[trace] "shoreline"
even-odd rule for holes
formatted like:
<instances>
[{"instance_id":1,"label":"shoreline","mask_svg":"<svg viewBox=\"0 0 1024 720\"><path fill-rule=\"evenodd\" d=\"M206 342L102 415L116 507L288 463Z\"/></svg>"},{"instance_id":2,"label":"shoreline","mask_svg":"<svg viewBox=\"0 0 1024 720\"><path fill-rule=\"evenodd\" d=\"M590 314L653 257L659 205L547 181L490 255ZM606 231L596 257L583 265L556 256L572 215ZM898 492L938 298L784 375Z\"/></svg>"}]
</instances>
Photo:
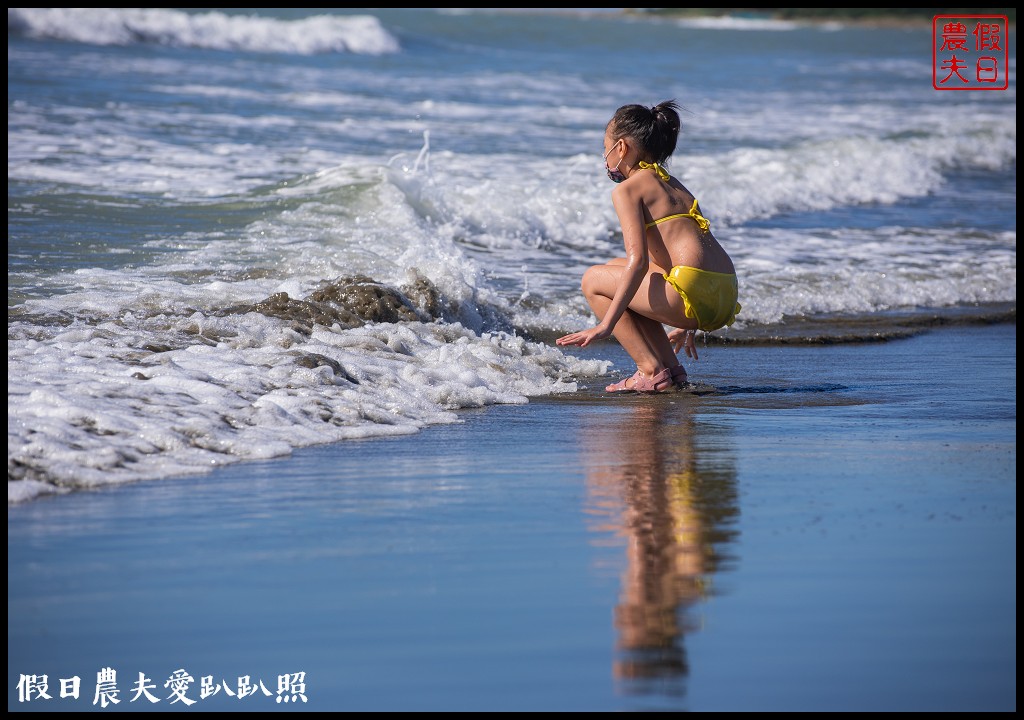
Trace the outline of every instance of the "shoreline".
<instances>
[{"instance_id":1,"label":"shoreline","mask_svg":"<svg viewBox=\"0 0 1024 720\"><path fill-rule=\"evenodd\" d=\"M764 328L698 335L698 352L705 356L709 351L725 347L760 348L768 349L785 347L819 349L831 346L859 346L900 342L933 332L956 332L960 330L997 325L1016 325L1015 304L1005 303L983 308L963 308L952 314L945 308L943 314L891 313L878 317L849 319L825 318L778 324L772 336L764 336ZM226 468L260 462L257 458L230 457L207 472L188 470L159 477L149 477L92 485L50 483L33 479L8 480L8 508L48 498L145 483L158 483L196 476L204 477ZM590 361L616 356L616 364L627 368L631 361L614 341L605 341L586 350L571 348L565 352ZM609 374L592 380L578 379L579 390L566 396L583 395L590 399L614 401L614 397L602 391L617 370L612 367ZM342 445L356 440L323 441L293 448L291 453L270 459L275 462L285 462L296 453L310 447ZM561 333L529 333L523 336L534 342L552 344ZM680 356L693 380L694 367L699 372L703 366ZM478 408L464 408L454 411L457 415L503 405L499 403ZM549 396L526 397L527 404L549 400ZM388 437L390 433L367 436L368 441ZM414 434L428 431L438 424L427 424ZM841 333L836 331L837 324L844 328Z\"/></svg>"},{"instance_id":2,"label":"shoreline","mask_svg":"<svg viewBox=\"0 0 1024 720\"><path fill-rule=\"evenodd\" d=\"M1016 324L1016 304L1008 302L983 304L953 308L917 309L913 311L890 311L868 315L822 315L811 318L786 318L774 325L739 329L730 328L710 334L699 332L698 337L704 345L805 345L809 346L885 342L909 338L923 333L949 328L980 326L999 324ZM528 339L552 344L563 333L554 331L531 331Z\"/></svg>"},{"instance_id":3,"label":"shoreline","mask_svg":"<svg viewBox=\"0 0 1024 720\"><path fill-rule=\"evenodd\" d=\"M877 318L861 318L845 321L843 333L836 333L837 319L830 318L779 324L773 336L765 337L764 328L698 336L698 351L703 357L723 347L776 349L785 347L821 350L830 346L868 346L902 342L931 333L955 333L973 328L1004 325L1016 327L1015 304L1007 303L983 309L963 308L960 313L931 316L914 313L904 315L896 313ZM207 472L187 471L159 477L143 478L96 485L64 485L31 479L8 480L8 508L49 498L144 483L158 483L196 476L206 477L225 468L249 465L260 460L232 457ZM628 367L631 361L614 341L605 341L586 350L571 347L566 353L589 360L617 357L616 365ZM589 381L578 379L580 390L565 397L586 396L587 400L616 401L614 397L602 391L618 370L613 366L609 374ZM342 445L359 440L336 440L292 448L291 454L273 458L272 462L285 462L296 453L310 447ZM553 344L559 333L533 333L526 336L530 341ZM693 379L704 366L680 356ZM457 415L502 406L498 404L475 408L464 408L454 411ZM547 395L526 398L528 404L550 400ZM414 434L428 431L437 424L428 424ZM371 440L387 437L389 432L365 438Z\"/></svg>"}]
</instances>

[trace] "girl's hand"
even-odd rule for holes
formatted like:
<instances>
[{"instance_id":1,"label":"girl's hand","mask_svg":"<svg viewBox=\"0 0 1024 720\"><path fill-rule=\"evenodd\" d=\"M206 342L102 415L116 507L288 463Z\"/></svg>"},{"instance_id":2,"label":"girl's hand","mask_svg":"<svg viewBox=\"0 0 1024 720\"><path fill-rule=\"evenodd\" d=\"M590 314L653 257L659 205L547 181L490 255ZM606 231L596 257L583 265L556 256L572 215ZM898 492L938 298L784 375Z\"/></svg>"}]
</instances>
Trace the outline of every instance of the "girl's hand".
<instances>
[{"instance_id":1,"label":"girl's hand","mask_svg":"<svg viewBox=\"0 0 1024 720\"><path fill-rule=\"evenodd\" d=\"M673 347L674 352L678 353L681 349L685 350L687 356L695 360L698 359L695 343L695 330L675 329L668 333L668 337Z\"/></svg>"},{"instance_id":2,"label":"girl's hand","mask_svg":"<svg viewBox=\"0 0 1024 720\"><path fill-rule=\"evenodd\" d=\"M561 337L556 340L556 344L560 346L571 345L578 345L581 347L587 347L591 342L609 337L612 331L600 325L595 327Z\"/></svg>"}]
</instances>

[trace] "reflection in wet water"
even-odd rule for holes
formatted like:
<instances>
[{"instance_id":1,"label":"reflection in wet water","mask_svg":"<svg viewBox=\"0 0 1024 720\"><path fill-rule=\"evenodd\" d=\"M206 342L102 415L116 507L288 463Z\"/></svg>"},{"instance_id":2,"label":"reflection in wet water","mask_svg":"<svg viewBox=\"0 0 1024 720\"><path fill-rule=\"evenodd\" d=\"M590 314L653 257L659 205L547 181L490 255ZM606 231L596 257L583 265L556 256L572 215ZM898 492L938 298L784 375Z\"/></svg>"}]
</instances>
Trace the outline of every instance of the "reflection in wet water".
<instances>
[{"instance_id":1,"label":"reflection in wet water","mask_svg":"<svg viewBox=\"0 0 1024 720\"><path fill-rule=\"evenodd\" d=\"M694 399L681 398L671 403L649 398L637 398L636 403L611 414L589 414L580 439L587 474L588 512L595 521L590 528L601 545L613 537L625 540L627 561L614 620L618 641L613 673L625 693L682 695L689 670L683 638L700 627L687 610L710 596L712 576L732 560L728 550L736 535L734 527L738 512L735 461L723 429L693 419Z\"/></svg>"}]
</instances>

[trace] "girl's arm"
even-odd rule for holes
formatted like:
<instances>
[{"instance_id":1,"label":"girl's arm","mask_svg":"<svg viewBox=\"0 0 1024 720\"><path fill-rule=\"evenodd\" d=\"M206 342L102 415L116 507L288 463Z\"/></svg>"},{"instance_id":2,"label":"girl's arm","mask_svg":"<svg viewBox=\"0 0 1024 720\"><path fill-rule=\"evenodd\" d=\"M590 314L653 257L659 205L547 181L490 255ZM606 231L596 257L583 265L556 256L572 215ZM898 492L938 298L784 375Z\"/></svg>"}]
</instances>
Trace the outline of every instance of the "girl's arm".
<instances>
[{"instance_id":1,"label":"girl's arm","mask_svg":"<svg viewBox=\"0 0 1024 720\"><path fill-rule=\"evenodd\" d=\"M594 341L610 336L615 326L628 307L648 271L649 263L640 192L624 182L612 191L612 198L622 229L627 261L610 305L598 326L562 337L555 341L559 345L577 345L585 347Z\"/></svg>"},{"instance_id":2,"label":"girl's arm","mask_svg":"<svg viewBox=\"0 0 1024 720\"><path fill-rule=\"evenodd\" d=\"M649 262L641 196L633 187L623 184L613 190L612 199L621 225L627 262L618 287L610 305L600 325L606 326L609 334L628 307L649 268Z\"/></svg>"}]
</instances>

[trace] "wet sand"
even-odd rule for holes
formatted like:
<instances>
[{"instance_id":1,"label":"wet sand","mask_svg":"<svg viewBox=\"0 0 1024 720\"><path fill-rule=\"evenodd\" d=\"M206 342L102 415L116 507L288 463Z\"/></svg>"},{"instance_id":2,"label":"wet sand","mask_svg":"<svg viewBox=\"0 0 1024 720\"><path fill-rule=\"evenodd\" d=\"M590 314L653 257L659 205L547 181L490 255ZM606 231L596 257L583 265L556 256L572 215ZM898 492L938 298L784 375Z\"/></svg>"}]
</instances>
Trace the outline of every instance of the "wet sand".
<instances>
[{"instance_id":1,"label":"wet sand","mask_svg":"<svg viewBox=\"0 0 1024 720\"><path fill-rule=\"evenodd\" d=\"M114 668L122 710L182 710L167 680L180 669L194 679L183 691L195 710L1016 710L1016 489L1015 323L940 329L891 342L819 346L710 346L689 366L695 389L666 396L608 397L598 384L575 394L459 413L465 423L429 428L414 436L350 442L301 450L291 458L226 467L210 474L51 497L9 507L9 710L92 710L99 671ZM46 674L51 698L18 699L21 676ZM617 346L606 344L587 352L614 359L621 374L633 371ZM61 698L61 678L81 677L80 697ZM141 672L158 702L132 698ZM218 693L202 698L202 679L208 677Z\"/></svg>"}]
</instances>

